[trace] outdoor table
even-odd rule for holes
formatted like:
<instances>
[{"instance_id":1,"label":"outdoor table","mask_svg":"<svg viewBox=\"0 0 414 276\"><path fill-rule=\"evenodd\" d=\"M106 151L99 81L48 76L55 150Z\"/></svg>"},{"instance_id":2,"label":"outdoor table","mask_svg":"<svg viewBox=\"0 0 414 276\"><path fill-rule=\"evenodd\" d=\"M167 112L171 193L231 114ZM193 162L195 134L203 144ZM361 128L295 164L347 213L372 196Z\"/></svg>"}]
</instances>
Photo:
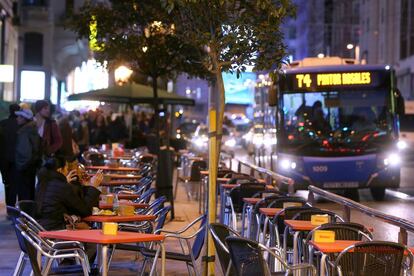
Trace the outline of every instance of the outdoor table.
<instances>
[{"instance_id":1,"label":"outdoor table","mask_svg":"<svg viewBox=\"0 0 414 276\"><path fill-rule=\"evenodd\" d=\"M108 187L117 186L122 186L131 185L129 186L136 185L140 185L140 182L135 180L109 180L111 181L103 182L102 181L101 186L110 186Z\"/></svg>"},{"instance_id":2,"label":"outdoor table","mask_svg":"<svg viewBox=\"0 0 414 276\"><path fill-rule=\"evenodd\" d=\"M137 203L129 201L121 201L120 200L119 205L127 205L132 206L137 209L143 209L148 208L149 204L143 203ZM99 204L99 208L102 209L111 209L113 208L113 204L108 203L100 201Z\"/></svg>"},{"instance_id":3,"label":"outdoor table","mask_svg":"<svg viewBox=\"0 0 414 276\"><path fill-rule=\"evenodd\" d=\"M81 219L84 221L89 222L101 222L99 223L106 222L117 222L115 223L124 222L134 222L151 221L156 219L156 216L152 215L138 215L120 216L116 215L112 216L100 215L92 215Z\"/></svg>"},{"instance_id":4,"label":"outdoor table","mask_svg":"<svg viewBox=\"0 0 414 276\"><path fill-rule=\"evenodd\" d=\"M282 210L284 209L282 208L259 208L259 213L260 213L268 217L273 217Z\"/></svg>"},{"instance_id":5,"label":"outdoor table","mask_svg":"<svg viewBox=\"0 0 414 276\"><path fill-rule=\"evenodd\" d=\"M57 231L45 231L39 232L39 235L44 238L72 241L77 241L87 243L95 243L101 246L101 250L102 276L108 276L108 245L113 244L128 243L151 242L159 243L160 246L157 251L151 271L150 275L153 275L156 269L156 260L158 257L161 249L161 275L165 275L165 248L163 243L164 239L164 235L147 234L132 232L117 231L117 235L104 235L101 230L61 230Z\"/></svg>"},{"instance_id":6,"label":"outdoor table","mask_svg":"<svg viewBox=\"0 0 414 276\"><path fill-rule=\"evenodd\" d=\"M118 193L118 194L111 194L115 197L117 195L118 197L118 199L122 199L131 200L137 199L141 196L137 194L122 193ZM100 195L103 196L103 194Z\"/></svg>"},{"instance_id":7,"label":"outdoor table","mask_svg":"<svg viewBox=\"0 0 414 276\"><path fill-rule=\"evenodd\" d=\"M118 167L100 166L86 166L85 169L88 170L97 170L110 171L114 171L131 172L137 172L141 169L136 168L124 167Z\"/></svg>"},{"instance_id":8,"label":"outdoor table","mask_svg":"<svg viewBox=\"0 0 414 276\"><path fill-rule=\"evenodd\" d=\"M241 217L242 215L242 220L241 235L247 237L245 234L246 215L248 214L247 219L247 224L248 222L247 229L247 233L250 233L250 227L249 223L251 220L251 209L253 205L254 205L261 200L263 199L261 198L243 198L243 207Z\"/></svg>"},{"instance_id":9,"label":"outdoor table","mask_svg":"<svg viewBox=\"0 0 414 276\"><path fill-rule=\"evenodd\" d=\"M104 173L104 176L111 178L111 180L118 179L129 179L133 180L140 179L143 177L141 175L123 174L112 174ZM94 176L96 174L89 173L88 175L90 176Z\"/></svg>"},{"instance_id":10,"label":"outdoor table","mask_svg":"<svg viewBox=\"0 0 414 276\"><path fill-rule=\"evenodd\" d=\"M345 249L361 241L353 240L336 240L335 242L329 243L324 243L312 241L309 241L310 246L311 246L315 249L316 249L322 253L321 262L320 264L321 266L320 276L325 276L326 274L326 258L329 256L326 254L338 253L342 252Z\"/></svg>"},{"instance_id":11,"label":"outdoor table","mask_svg":"<svg viewBox=\"0 0 414 276\"><path fill-rule=\"evenodd\" d=\"M313 230L314 229L320 225L314 225L310 222L312 221L296 220L284 220L285 225L294 232L294 236L293 247L294 245L293 252L293 260L294 264L295 264L299 263L298 248L298 239L300 232L309 231ZM284 240L284 245L285 253L287 248L286 241L286 237Z\"/></svg>"}]
</instances>

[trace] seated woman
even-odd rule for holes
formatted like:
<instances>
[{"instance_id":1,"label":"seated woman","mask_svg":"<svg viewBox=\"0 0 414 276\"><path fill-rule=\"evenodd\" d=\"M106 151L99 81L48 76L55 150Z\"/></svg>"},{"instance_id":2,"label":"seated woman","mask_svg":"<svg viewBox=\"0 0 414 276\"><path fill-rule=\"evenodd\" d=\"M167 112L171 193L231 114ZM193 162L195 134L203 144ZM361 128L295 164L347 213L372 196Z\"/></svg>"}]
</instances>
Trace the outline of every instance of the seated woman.
<instances>
[{"instance_id":1,"label":"seated woman","mask_svg":"<svg viewBox=\"0 0 414 276\"><path fill-rule=\"evenodd\" d=\"M65 165L65 158L58 156L48 159L38 173L39 180L36 191L36 200L38 207L39 223L47 230L55 230L66 229L64 214L73 215L84 217L91 215L93 206L98 206L99 200L100 192L97 188L101 183L103 179L102 173L98 172L95 176L90 179L89 183L84 183L81 187L73 183L77 180L76 172L72 171L66 176L59 172Z\"/></svg>"}]
</instances>

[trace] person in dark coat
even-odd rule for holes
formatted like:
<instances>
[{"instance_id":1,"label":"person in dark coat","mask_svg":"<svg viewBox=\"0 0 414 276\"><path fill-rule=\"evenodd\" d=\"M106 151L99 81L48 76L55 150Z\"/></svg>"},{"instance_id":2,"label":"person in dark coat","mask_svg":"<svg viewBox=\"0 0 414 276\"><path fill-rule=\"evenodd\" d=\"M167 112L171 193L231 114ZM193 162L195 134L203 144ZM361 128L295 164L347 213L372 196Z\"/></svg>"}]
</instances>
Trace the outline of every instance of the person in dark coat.
<instances>
[{"instance_id":1,"label":"person in dark coat","mask_svg":"<svg viewBox=\"0 0 414 276\"><path fill-rule=\"evenodd\" d=\"M75 171L72 171L66 176L57 171L65 165L65 158L61 156L58 156L46 159L43 166L39 171L38 176L39 182L36 191L36 200L38 207L38 222L47 230L55 230L66 229L64 214L75 215L81 217L91 216L94 205L98 207L100 192L97 188L102 181L103 177L101 172L97 173L90 181L87 185L79 186L75 184Z\"/></svg>"},{"instance_id":2,"label":"person in dark coat","mask_svg":"<svg viewBox=\"0 0 414 276\"><path fill-rule=\"evenodd\" d=\"M36 173L37 169L40 167L42 155L41 143L41 139L38 133L36 124L33 120L33 112L29 109L23 109L14 113L17 115L17 122L20 127L17 133L16 150L15 159L16 171L17 193L19 200L33 200L35 187Z\"/></svg>"},{"instance_id":3,"label":"person in dark coat","mask_svg":"<svg viewBox=\"0 0 414 276\"><path fill-rule=\"evenodd\" d=\"M14 178L15 174L15 160L16 148L17 132L19 128L17 121L17 117L14 112L21 110L19 104L11 104L9 107L9 117L1 121L0 122L1 139L0 148L0 169L5 189L5 197L6 205L11 206L15 206L17 193L16 183Z\"/></svg>"}]
</instances>

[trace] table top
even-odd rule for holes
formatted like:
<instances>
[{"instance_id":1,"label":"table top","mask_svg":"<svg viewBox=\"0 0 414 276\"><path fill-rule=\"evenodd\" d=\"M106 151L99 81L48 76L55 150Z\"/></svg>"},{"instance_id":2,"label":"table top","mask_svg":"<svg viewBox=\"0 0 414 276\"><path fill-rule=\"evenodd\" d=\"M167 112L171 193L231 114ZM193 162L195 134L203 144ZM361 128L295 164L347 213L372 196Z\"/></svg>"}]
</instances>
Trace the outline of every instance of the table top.
<instances>
[{"instance_id":1,"label":"table top","mask_svg":"<svg viewBox=\"0 0 414 276\"><path fill-rule=\"evenodd\" d=\"M138 171L141 170L137 168L123 167L118 167L100 166L86 166L85 170L101 170L99 169L106 171Z\"/></svg>"},{"instance_id":2,"label":"table top","mask_svg":"<svg viewBox=\"0 0 414 276\"><path fill-rule=\"evenodd\" d=\"M293 230L296 231L310 231L319 226L311 224L311 221L297 220L284 220L285 225L289 227Z\"/></svg>"},{"instance_id":3,"label":"table top","mask_svg":"<svg viewBox=\"0 0 414 276\"><path fill-rule=\"evenodd\" d=\"M150 204L142 203L137 203L129 201L120 201L119 204L122 205L127 205L132 206L137 209L144 209L148 207L149 205ZM111 204L104 202L100 201L99 204L99 208L102 209L111 209L113 208L113 204Z\"/></svg>"},{"instance_id":4,"label":"table top","mask_svg":"<svg viewBox=\"0 0 414 276\"><path fill-rule=\"evenodd\" d=\"M243 202L245 203L254 205L259 202L259 201L263 199L264 198L243 198Z\"/></svg>"},{"instance_id":5,"label":"table top","mask_svg":"<svg viewBox=\"0 0 414 276\"><path fill-rule=\"evenodd\" d=\"M118 195L118 199L131 200L137 199L141 196L137 194L121 193L116 194ZM115 198L115 194L106 194L109 195L113 195ZM101 194L101 197L105 195L103 194Z\"/></svg>"},{"instance_id":6,"label":"table top","mask_svg":"<svg viewBox=\"0 0 414 276\"><path fill-rule=\"evenodd\" d=\"M105 173L104 176L111 178L111 180L118 179L141 179L142 177L141 175L123 174L109 174ZM93 176L96 174L91 173L88 173L89 176Z\"/></svg>"},{"instance_id":7,"label":"table top","mask_svg":"<svg viewBox=\"0 0 414 276\"><path fill-rule=\"evenodd\" d=\"M339 253L350 246L362 241L350 240L336 240L335 242L329 243L324 242L326 243L311 241L309 242L314 248L321 252L326 254L331 253Z\"/></svg>"},{"instance_id":8,"label":"table top","mask_svg":"<svg viewBox=\"0 0 414 276\"><path fill-rule=\"evenodd\" d=\"M132 243L143 242L160 241L164 241L164 235L147 234L132 232L118 231L116 235L104 235L101 230L60 230L58 231L43 231L38 234L42 237L49 239L54 239L74 241L102 244Z\"/></svg>"},{"instance_id":9,"label":"table top","mask_svg":"<svg viewBox=\"0 0 414 276\"><path fill-rule=\"evenodd\" d=\"M282 210L284 209L282 208L259 208L259 213L263 214L269 217L273 217Z\"/></svg>"},{"instance_id":10,"label":"table top","mask_svg":"<svg viewBox=\"0 0 414 276\"><path fill-rule=\"evenodd\" d=\"M144 221L155 220L156 216L152 215L140 215L120 216L114 216L96 215L92 215L82 219L83 221L92 222L139 222Z\"/></svg>"},{"instance_id":11,"label":"table top","mask_svg":"<svg viewBox=\"0 0 414 276\"><path fill-rule=\"evenodd\" d=\"M140 185L140 182L138 181L132 180L110 180L112 181L103 182L102 181L101 186L116 186L133 185Z\"/></svg>"}]
</instances>

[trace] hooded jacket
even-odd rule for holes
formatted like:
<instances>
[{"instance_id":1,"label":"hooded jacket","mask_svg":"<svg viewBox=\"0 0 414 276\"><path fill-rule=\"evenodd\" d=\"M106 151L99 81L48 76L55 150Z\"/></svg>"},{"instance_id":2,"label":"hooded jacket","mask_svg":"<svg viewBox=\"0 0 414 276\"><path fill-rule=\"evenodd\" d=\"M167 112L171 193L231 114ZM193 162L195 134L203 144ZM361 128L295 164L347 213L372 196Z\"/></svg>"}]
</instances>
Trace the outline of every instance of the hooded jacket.
<instances>
[{"instance_id":1,"label":"hooded jacket","mask_svg":"<svg viewBox=\"0 0 414 276\"><path fill-rule=\"evenodd\" d=\"M38 206L38 222L47 230L57 230L66 228L66 224L64 218L64 214L73 215L84 217L91 215L93 207L98 205L99 201L100 191L94 187L90 186L81 186L82 193L79 193L79 187L75 187L71 184L67 183L66 177L62 174L55 171L42 168L38 173L39 183L36 192L36 199Z\"/></svg>"},{"instance_id":2,"label":"hooded jacket","mask_svg":"<svg viewBox=\"0 0 414 276\"><path fill-rule=\"evenodd\" d=\"M37 127L35 122L31 121L22 126L17 132L16 150L15 161L17 170L22 171L31 169L36 170L39 166L41 162L41 157L42 153L41 146L41 139L38 134Z\"/></svg>"}]
</instances>

